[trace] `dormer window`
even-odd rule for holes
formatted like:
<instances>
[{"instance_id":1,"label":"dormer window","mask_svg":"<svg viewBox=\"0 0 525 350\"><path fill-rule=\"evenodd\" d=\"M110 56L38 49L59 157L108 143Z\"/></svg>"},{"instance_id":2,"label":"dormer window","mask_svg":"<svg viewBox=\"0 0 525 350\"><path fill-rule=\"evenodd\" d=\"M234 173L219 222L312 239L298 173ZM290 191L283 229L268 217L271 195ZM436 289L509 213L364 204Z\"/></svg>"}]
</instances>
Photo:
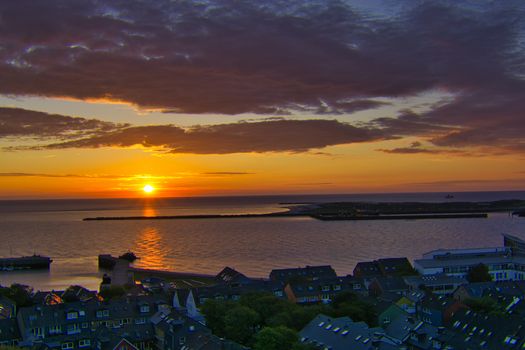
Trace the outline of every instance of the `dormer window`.
<instances>
[{"instance_id":1,"label":"dormer window","mask_svg":"<svg viewBox=\"0 0 525 350\"><path fill-rule=\"evenodd\" d=\"M77 319L78 319L78 312L74 311L69 311L71 312L68 312L66 317L67 317L68 320Z\"/></svg>"},{"instance_id":2,"label":"dormer window","mask_svg":"<svg viewBox=\"0 0 525 350\"><path fill-rule=\"evenodd\" d=\"M150 309L149 305L145 304L143 305L141 305L140 308L140 312L143 313L147 313L151 310Z\"/></svg>"},{"instance_id":3,"label":"dormer window","mask_svg":"<svg viewBox=\"0 0 525 350\"><path fill-rule=\"evenodd\" d=\"M97 318L105 317L109 317L109 310L105 309L106 310L97 310L96 317L97 315Z\"/></svg>"}]
</instances>

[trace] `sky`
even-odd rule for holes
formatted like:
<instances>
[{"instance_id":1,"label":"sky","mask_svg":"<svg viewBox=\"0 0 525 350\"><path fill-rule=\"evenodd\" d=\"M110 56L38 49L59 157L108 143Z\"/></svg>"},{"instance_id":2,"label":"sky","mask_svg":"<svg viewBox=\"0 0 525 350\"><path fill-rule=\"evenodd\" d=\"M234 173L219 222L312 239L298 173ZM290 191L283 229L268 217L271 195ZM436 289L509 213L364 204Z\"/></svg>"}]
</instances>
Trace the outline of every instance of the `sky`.
<instances>
[{"instance_id":1,"label":"sky","mask_svg":"<svg viewBox=\"0 0 525 350\"><path fill-rule=\"evenodd\" d=\"M494 1L482 0L375 0L371 1L343 0L240 0L154 0L75 1L65 0L0 0L0 199L127 197L143 196L142 186L149 184L156 189L150 196L168 197L189 196L400 192L525 190L525 3L521 0Z\"/></svg>"}]
</instances>

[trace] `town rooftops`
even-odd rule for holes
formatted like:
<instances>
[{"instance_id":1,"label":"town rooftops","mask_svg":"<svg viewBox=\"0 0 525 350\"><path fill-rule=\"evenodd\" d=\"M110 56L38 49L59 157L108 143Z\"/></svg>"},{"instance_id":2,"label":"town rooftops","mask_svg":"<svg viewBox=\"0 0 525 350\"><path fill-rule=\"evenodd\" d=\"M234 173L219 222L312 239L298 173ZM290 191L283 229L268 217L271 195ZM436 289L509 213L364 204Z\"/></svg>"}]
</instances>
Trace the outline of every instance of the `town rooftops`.
<instances>
[{"instance_id":1,"label":"town rooftops","mask_svg":"<svg viewBox=\"0 0 525 350\"><path fill-rule=\"evenodd\" d=\"M486 264L484 265L499 264L516 263L525 264L525 257L515 257L500 255L502 256L466 256L461 258L447 259L419 259L414 261L414 266L421 267L426 269L447 267L462 266L472 266L481 263Z\"/></svg>"},{"instance_id":2,"label":"town rooftops","mask_svg":"<svg viewBox=\"0 0 525 350\"><path fill-rule=\"evenodd\" d=\"M523 327L523 317L516 315L510 315L503 317L496 315L476 313L470 310L463 309L456 312L451 319L449 328L455 335L446 341L457 346L458 349L468 347L472 349L521 349L525 342L525 327Z\"/></svg>"},{"instance_id":3,"label":"town rooftops","mask_svg":"<svg viewBox=\"0 0 525 350\"><path fill-rule=\"evenodd\" d=\"M470 283L463 286L462 287L467 294L471 297L481 298L485 295L490 294L499 294L507 296L525 296L525 281L493 281L491 282L484 282Z\"/></svg>"},{"instance_id":4,"label":"town rooftops","mask_svg":"<svg viewBox=\"0 0 525 350\"><path fill-rule=\"evenodd\" d=\"M307 344L311 344L319 347L323 349L340 350L345 350L349 349L358 350L369 350L374 349L374 340L379 336L384 335L384 331L380 328L370 328L363 322L355 322L348 317L333 318L320 314L301 330L299 334L300 341Z\"/></svg>"},{"instance_id":5,"label":"town rooftops","mask_svg":"<svg viewBox=\"0 0 525 350\"><path fill-rule=\"evenodd\" d=\"M454 285L459 285L469 283L464 277L456 276L450 276L442 273L440 274L427 275L417 276L408 276L403 278L408 285L418 287L419 285L423 285L431 287L443 285L447 284Z\"/></svg>"},{"instance_id":6,"label":"town rooftops","mask_svg":"<svg viewBox=\"0 0 525 350\"><path fill-rule=\"evenodd\" d=\"M410 263L406 257L402 257L400 258L384 258L366 262L359 262L354 269L353 273L355 277L369 278L379 276L393 276L407 274L411 273L413 269Z\"/></svg>"},{"instance_id":7,"label":"town rooftops","mask_svg":"<svg viewBox=\"0 0 525 350\"><path fill-rule=\"evenodd\" d=\"M284 284L288 282L289 280L294 279L315 280L325 278L337 277L335 270L329 265L324 265L320 266L309 266L294 268L280 269L276 269L272 270L269 276L272 281L277 281Z\"/></svg>"},{"instance_id":8,"label":"town rooftops","mask_svg":"<svg viewBox=\"0 0 525 350\"><path fill-rule=\"evenodd\" d=\"M225 267L222 271L217 274L215 278L219 283L246 283L250 282L250 278L249 278L235 269L229 267Z\"/></svg>"}]
</instances>

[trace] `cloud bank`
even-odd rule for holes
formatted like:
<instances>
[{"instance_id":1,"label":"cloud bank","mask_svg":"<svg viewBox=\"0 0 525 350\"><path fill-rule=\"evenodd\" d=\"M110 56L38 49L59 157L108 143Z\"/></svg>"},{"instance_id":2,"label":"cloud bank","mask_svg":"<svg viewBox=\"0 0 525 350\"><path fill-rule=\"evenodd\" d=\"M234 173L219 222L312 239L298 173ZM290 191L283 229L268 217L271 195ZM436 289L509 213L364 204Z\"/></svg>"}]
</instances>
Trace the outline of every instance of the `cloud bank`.
<instances>
[{"instance_id":1,"label":"cloud bank","mask_svg":"<svg viewBox=\"0 0 525 350\"><path fill-rule=\"evenodd\" d=\"M161 0L148 2L135 0L96 1L22 0L0 2L0 93L12 95L58 96L81 99L110 99L130 102L141 107L188 113L238 114L242 113L285 114L290 110L311 109L321 116L345 114L382 106L376 99L404 97L436 90L451 93L454 98L423 113L411 113L378 119L362 129L331 120L306 122L287 121L227 125L220 127L199 126L189 131L171 126L164 126L110 130L116 127L85 120L76 129L66 120L69 130L93 130L92 138L59 143L53 147L101 147L107 145L125 146L134 143L150 146L164 146L173 152L207 153L214 148L218 153L241 152L298 151L340 143L382 139L381 134L424 137L438 147L464 148L489 146L503 152L524 152L525 68L525 5L522 0L488 1L383 1L397 10L387 15L384 10L366 11L351 1L331 0L253 1L213 0L194 2ZM48 128L59 131L58 136L67 138L71 134L61 130L57 118ZM31 135L32 129L19 128L10 134ZM289 140L278 140L273 134L283 136L292 135ZM319 134L319 140L304 140ZM110 134L98 135L105 127ZM326 134L334 132L333 142ZM303 139L295 131L305 132ZM257 132L267 132L264 139ZM249 143L246 135L254 136Z\"/></svg>"}]
</instances>

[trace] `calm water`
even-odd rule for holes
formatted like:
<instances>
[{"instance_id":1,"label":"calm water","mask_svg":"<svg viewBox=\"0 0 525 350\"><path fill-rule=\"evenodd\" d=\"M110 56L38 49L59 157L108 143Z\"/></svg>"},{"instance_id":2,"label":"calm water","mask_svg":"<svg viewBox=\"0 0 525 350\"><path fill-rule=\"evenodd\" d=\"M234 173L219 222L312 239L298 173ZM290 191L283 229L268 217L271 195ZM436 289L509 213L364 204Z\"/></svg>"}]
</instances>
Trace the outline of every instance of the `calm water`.
<instances>
[{"instance_id":1,"label":"calm water","mask_svg":"<svg viewBox=\"0 0 525 350\"><path fill-rule=\"evenodd\" d=\"M129 249L142 258L134 265L141 267L208 273L216 273L225 266L231 266L250 276L266 277L272 268L299 266L309 264L331 264L339 274L350 274L358 261L383 257L406 256L410 259L419 258L423 252L439 248L502 246L502 232L525 238L525 219L509 217L506 213L493 214L487 219L466 219L399 221L349 221L323 222L307 218L269 218L139 221L81 221L83 217L102 216L162 215L237 213L262 213L284 210L280 203L316 202L349 200L362 201L444 201L444 194L428 194L391 194L323 196L249 197L137 200L76 200L54 201L0 201L0 257L27 255L35 253L51 256L54 261L49 272L0 272L0 284L5 285L15 282L30 284L38 289L59 289L72 284L80 284L97 289L101 274L97 267L97 255L103 253L118 255ZM525 199L525 192L456 193L454 200L476 201L506 199Z\"/></svg>"}]
</instances>

